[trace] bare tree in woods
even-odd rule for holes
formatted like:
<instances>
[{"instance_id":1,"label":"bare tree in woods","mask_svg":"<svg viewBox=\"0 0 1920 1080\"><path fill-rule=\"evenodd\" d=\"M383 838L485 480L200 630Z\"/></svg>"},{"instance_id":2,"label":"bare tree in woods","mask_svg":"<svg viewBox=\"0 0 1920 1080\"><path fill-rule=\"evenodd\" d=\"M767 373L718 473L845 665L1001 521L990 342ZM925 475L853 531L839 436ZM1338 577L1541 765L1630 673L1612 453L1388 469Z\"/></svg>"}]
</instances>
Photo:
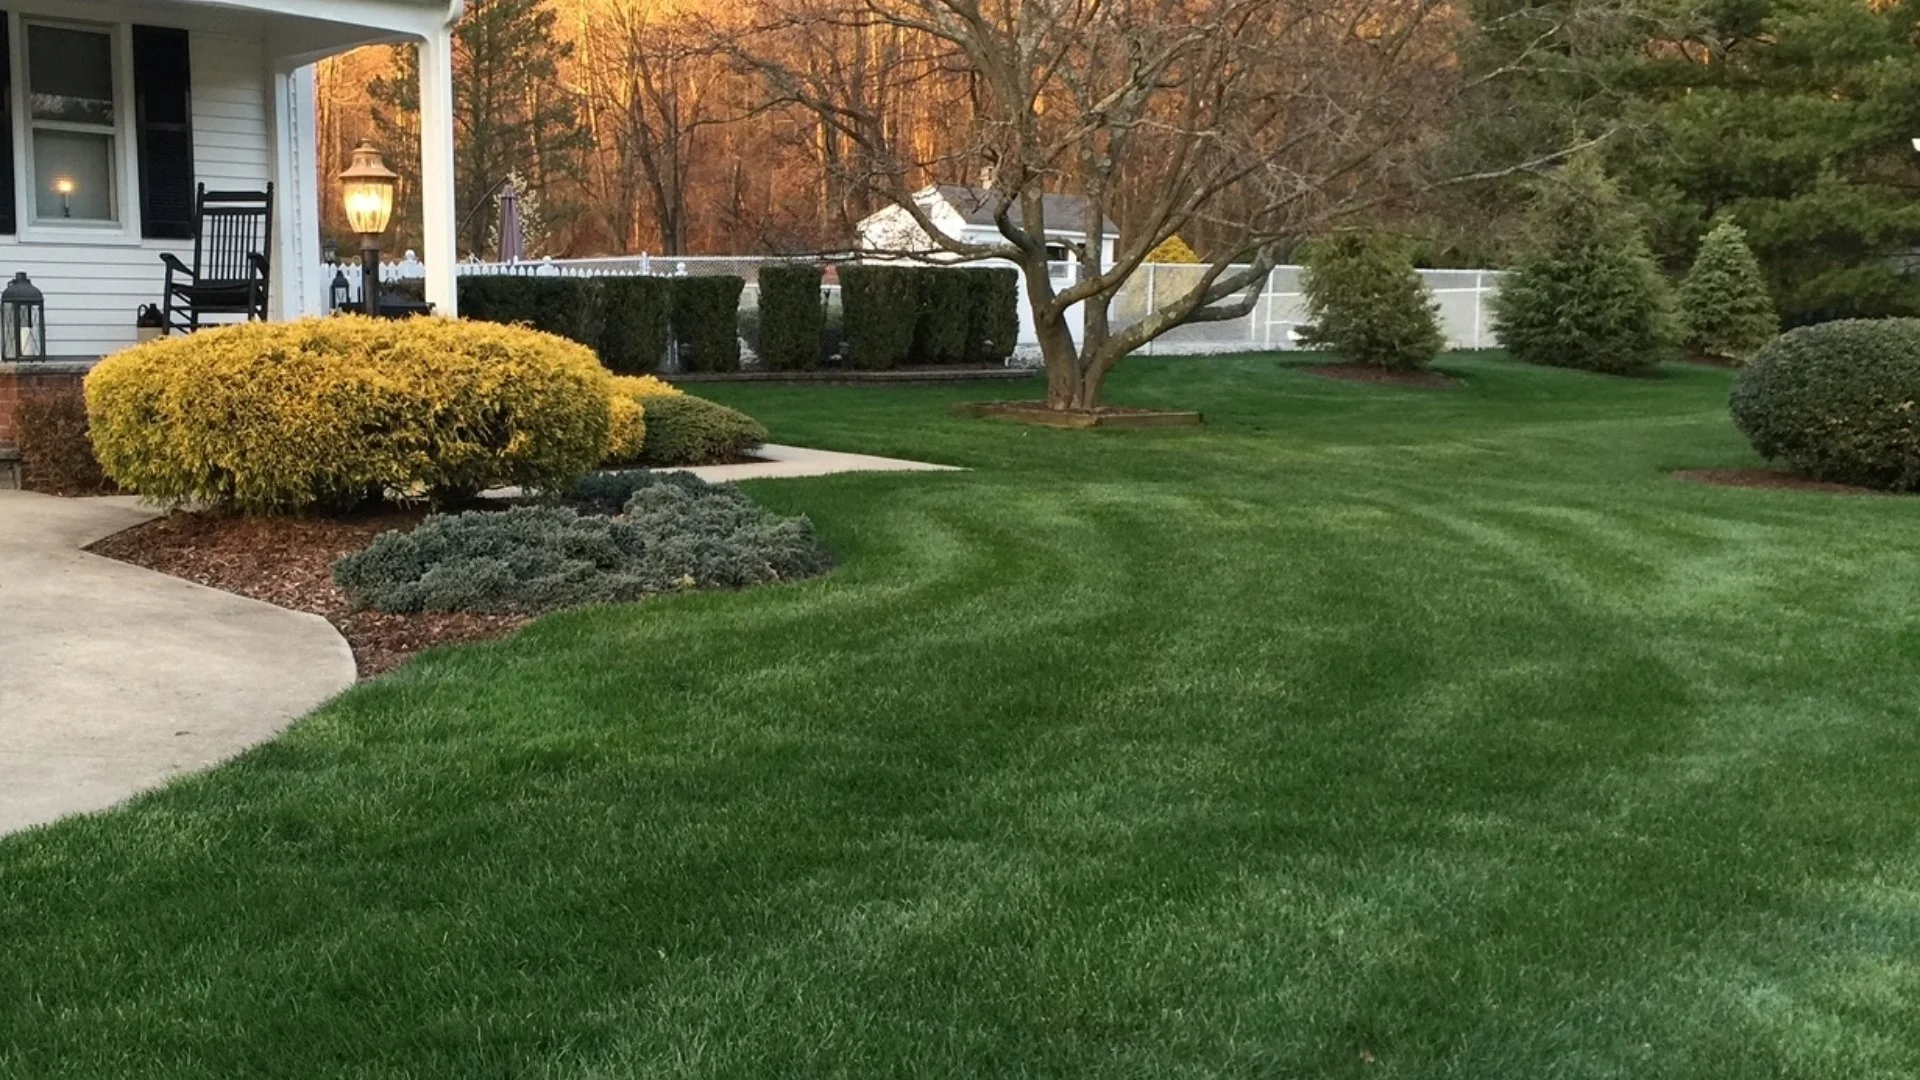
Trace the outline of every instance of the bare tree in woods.
<instances>
[{"instance_id":1,"label":"bare tree in woods","mask_svg":"<svg viewBox=\"0 0 1920 1080\"><path fill-rule=\"evenodd\" d=\"M598 181L611 234L629 251L645 244L644 218L650 211L663 252L673 255L688 253L690 220L689 197L695 166L718 151L718 129L747 118L726 96L735 74L695 30L693 21L655 0L593 0L582 8L579 51L592 127L601 150Z\"/></svg>"},{"instance_id":2,"label":"bare tree in woods","mask_svg":"<svg viewBox=\"0 0 1920 1080\"><path fill-rule=\"evenodd\" d=\"M1021 265L1048 374L1048 402L1055 409L1093 408L1118 360L1181 324L1241 317L1251 310L1271 268L1292 244L1356 214L1445 183L1442 146L1448 124L1477 87L1506 67L1469 74L1461 62L1475 28L1454 0L768 0L756 25L727 39L736 61L765 81L770 99L811 114L845 148L829 163L848 190L905 210L936 252L968 259L1005 258ZM846 34L882 36L906 56L926 58L964 91L951 144L930 148L899 136L885 105L852 92L834 66L798 63L811 40ZM1128 326L1112 325L1109 302L1148 254L1171 235L1204 235L1211 257L1185 289ZM945 237L912 193L930 180L967 177L991 170L989 199L1003 243L971 244ZM1107 218L1123 216L1127 226L1112 265L1103 265L1098 243L1084 246L1077 282L1057 287L1048 272L1048 229L1100 236ZM1085 195L1084 220L1049 223L1042 194L1051 190ZM1085 324L1078 340L1067 314L1084 304Z\"/></svg>"}]
</instances>

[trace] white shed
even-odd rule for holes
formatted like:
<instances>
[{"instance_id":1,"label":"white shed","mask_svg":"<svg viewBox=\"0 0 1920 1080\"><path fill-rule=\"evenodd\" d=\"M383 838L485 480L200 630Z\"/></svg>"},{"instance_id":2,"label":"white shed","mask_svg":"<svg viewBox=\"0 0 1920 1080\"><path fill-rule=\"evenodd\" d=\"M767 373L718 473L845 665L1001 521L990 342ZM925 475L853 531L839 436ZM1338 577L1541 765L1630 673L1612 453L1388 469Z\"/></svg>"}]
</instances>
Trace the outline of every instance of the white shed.
<instances>
[{"instance_id":1,"label":"white shed","mask_svg":"<svg viewBox=\"0 0 1920 1080\"><path fill-rule=\"evenodd\" d=\"M996 222L998 204L991 188L957 185L934 185L917 192L912 198L942 234L965 243L1005 244ZM876 254L917 255L938 251L937 246L908 211L900 206L889 206L863 219L857 226L863 251ZM1059 264L1074 260L1087 242L1086 220L1088 204L1083 196L1060 194L1042 195L1042 212L1050 260ZM1111 266L1120 230L1112 221L1103 219L1100 241L1101 266ZM1024 227L1023 210L1016 203L1007 216L1014 225Z\"/></svg>"}]
</instances>

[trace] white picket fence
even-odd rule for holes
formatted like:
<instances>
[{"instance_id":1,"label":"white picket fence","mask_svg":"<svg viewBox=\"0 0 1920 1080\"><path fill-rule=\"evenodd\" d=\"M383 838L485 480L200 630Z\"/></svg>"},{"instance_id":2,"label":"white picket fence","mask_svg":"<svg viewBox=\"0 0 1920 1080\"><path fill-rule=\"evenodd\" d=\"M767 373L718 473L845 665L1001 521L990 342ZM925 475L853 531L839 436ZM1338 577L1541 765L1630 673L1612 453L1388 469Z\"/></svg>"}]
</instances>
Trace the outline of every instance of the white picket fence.
<instances>
[{"instance_id":1,"label":"white picket fence","mask_svg":"<svg viewBox=\"0 0 1920 1080\"><path fill-rule=\"evenodd\" d=\"M1148 355L1196 355L1291 349L1297 347L1297 329L1307 321L1300 266L1282 266L1272 270L1252 311L1236 319L1186 324L1153 341L1142 352ZM758 309L757 268L777 259L715 256L659 257L644 255L564 260L545 259L511 263L467 262L457 265L459 275L505 275L587 277L642 275L682 276L733 275L746 279L741 308ZM1496 270L1420 270L1438 310L1439 321L1450 349L1480 349L1494 346L1490 303L1502 275ZM1111 300L1110 323L1116 330L1132 324L1160 305L1182 294L1198 280L1205 267L1181 264L1143 264ZM388 283L424 279L425 267L411 251L403 259L382 265L381 280ZM357 264L326 267L327 281L342 273L353 298L361 295L361 268ZM1026 352L1038 347L1024 288L1020 289L1022 324L1020 345ZM1075 281L1078 264L1056 263L1050 275L1058 288ZM828 302L837 300L837 286L829 286Z\"/></svg>"}]
</instances>

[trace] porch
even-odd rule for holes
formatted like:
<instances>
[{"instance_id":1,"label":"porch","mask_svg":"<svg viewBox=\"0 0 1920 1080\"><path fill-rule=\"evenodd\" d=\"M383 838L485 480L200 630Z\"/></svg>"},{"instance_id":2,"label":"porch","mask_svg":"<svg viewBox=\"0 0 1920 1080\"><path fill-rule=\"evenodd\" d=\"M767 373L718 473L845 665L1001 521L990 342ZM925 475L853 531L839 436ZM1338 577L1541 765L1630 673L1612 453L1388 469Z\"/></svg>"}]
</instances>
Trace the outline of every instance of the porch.
<instances>
[{"instance_id":1,"label":"porch","mask_svg":"<svg viewBox=\"0 0 1920 1080\"><path fill-rule=\"evenodd\" d=\"M420 45L421 163L428 296L443 313L456 313L451 29L466 0L11 0L0 25L0 105L8 114L0 160L0 277L26 271L46 295L49 355L95 358L135 343L137 308L161 302L164 252L191 260L194 189L274 190L269 314L278 319L323 313L328 280L322 273L313 63L366 44L414 42Z\"/></svg>"}]
</instances>

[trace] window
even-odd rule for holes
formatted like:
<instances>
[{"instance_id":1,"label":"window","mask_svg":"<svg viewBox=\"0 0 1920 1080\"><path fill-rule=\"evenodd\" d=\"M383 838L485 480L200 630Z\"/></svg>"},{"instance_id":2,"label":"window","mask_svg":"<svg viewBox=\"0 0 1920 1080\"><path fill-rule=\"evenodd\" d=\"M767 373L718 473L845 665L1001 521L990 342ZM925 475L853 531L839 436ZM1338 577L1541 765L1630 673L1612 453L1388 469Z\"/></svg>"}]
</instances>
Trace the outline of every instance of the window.
<instances>
[{"instance_id":1,"label":"window","mask_svg":"<svg viewBox=\"0 0 1920 1080\"><path fill-rule=\"evenodd\" d=\"M119 121L114 34L110 29L64 24L27 23L24 47L29 162L28 175L33 186L32 215L36 225L82 224L111 225L121 220Z\"/></svg>"}]
</instances>

